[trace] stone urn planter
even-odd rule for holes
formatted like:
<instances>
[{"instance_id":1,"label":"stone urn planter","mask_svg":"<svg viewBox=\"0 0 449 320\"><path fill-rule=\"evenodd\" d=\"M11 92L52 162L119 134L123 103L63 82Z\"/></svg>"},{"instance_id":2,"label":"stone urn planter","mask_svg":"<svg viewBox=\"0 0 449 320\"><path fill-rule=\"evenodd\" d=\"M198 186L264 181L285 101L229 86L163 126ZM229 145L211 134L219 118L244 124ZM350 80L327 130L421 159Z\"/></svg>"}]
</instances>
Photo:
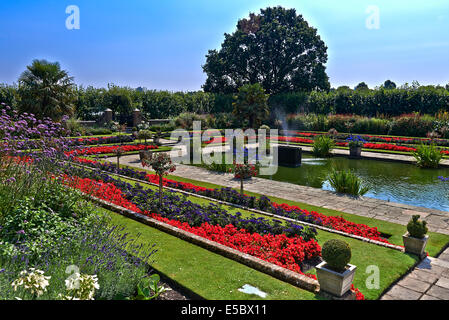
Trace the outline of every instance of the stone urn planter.
<instances>
[{"instance_id":1,"label":"stone urn planter","mask_svg":"<svg viewBox=\"0 0 449 320\"><path fill-rule=\"evenodd\" d=\"M405 249L405 252L415 254L419 256L422 260L426 256L425 249L429 236L426 234L428 230L426 221L419 221L420 215L414 215L407 225L407 233L403 235L403 241Z\"/></svg>"},{"instance_id":2,"label":"stone urn planter","mask_svg":"<svg viewBox=\"0 0 449 320\"><path fill-rule=\"evenodd\" d=\"M331 294L334 298L350 297L355 298L351 293L351 286L354 279L356 268L356 266L349 264L352 255L349 245L344 241L336 239L332 239L325 242L322 247L322 257L324 261L317 265L316 267L317 278L320 285L320 292Z\"/></svg>"},{"instance_id":3,"label":"stone urn planter","mask_svg":"<svg viewBox=\"0 0 449 320\"><path fill-rule=\"evenodd\" d=\"M427 235L426 235L422 238L417 238L410 236L409 232L407 232L407 233L403 235L403 241L405 249L405 252L415 254L419 256L421 258L425 258L426 255L425 250L426 245L428 241L429 236Z\"/></svg>"},{"instance_id":4,"label":"stone urn planter","mask_svg":"<svg viewBox=\"0 0 449 320\"><path fill-rule=\"evenodd\" d=\"M349 158L360 158L361 156L362 148L361 146L357 146L355 147L351 147L349 148L350 154Z\"/></svg>"},{"instance_id":5,"label":"stone urn planter","mask_svg":"<svg viewBox=\"0 0 449 320\"><path fill-rule=\"evenodd\" d=\"M326 262L324 261L316 266L317 277L320 285L320 289L325 292L329 293L334 296L339 297L343 296L350 291L354 278L355 272L357 267L354 265L348 264L345 271L341 272L334 271L328 267Z\"/></svg>"}]
</instances>

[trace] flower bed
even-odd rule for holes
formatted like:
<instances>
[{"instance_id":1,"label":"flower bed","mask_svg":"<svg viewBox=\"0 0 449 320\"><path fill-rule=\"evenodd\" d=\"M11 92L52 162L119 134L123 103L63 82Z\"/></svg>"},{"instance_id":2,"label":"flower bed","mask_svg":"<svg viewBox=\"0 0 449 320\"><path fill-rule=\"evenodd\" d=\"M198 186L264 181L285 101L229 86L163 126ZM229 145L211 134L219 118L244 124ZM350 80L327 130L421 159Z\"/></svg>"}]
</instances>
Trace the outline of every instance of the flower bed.
<instances>
[{"instance_id":1,"label":"flower bed","mask_svg":"<svg viewBox=\"0 0 449 320\"><path fill-rule=\"evenodd\" d=\"M227 142L227 139L224 137L213 137L208 141L207 141L203 143L207 145L212 144L221 144Z\"/></svg>"},{"instance_id":2,"label":"flower bed","mask_svg":"<svg viewBox=\"0 0 449 320\"><path fill-rule=\"evenodd\" d=\"M64 153L68 156L91 155L102 154L108 154L113 152L120 148L123 153L136 151L157 149L159 147L152 145L148 145L138 144L136 145L124 145L106 146L90 147L71 151Z\"/></svg>"},{"instance_id":3,"label":"flower bed","mask_svg":"<svg viewBox=\"0 0 449 320\"><path fill-rule=\"evenodd\" d=\"M152 213L146 210L142 210L135 204L126 198L122 190L112 183L107 183L86 178L71 177L65 176L64 179L65 183L83 192L120 206L145 215L191 233L221 244L231 248L312 278L316 280L316 276L311 274L306 274L301 270L301 265L304 261L321 256L321 248L315 239L305 240L301 237L296 236L290 237L283 233L275 235L271 233L263 234L255 232L249 232L244 228L239 228L231 224L223 226L219 225L213 225L207 222L202 223L198 226L194 226L190 223L184 222L178 219L165 217L159 214ZM363 300L364 296L360 291L352 286L351 290L355 292L357 300Z\"/></svg>"},{"instance_id":4,"label":"flower bed","mask_svg":"<svg viewBox=\"0 0 449 320\"><path fill-rule=\"evenodd\" d=\"M366 149L381 150L393 151L406 152L415 152L417 149L413 147L400 146L400 145L384 143L364 143L362 147ZM313 140L303 138L295 137L289 137L281 136L277 138L278 141L289 142L309 144L313 144ZM336 146L344 147L348 147L348 142L337 141ZM445 155L449 155L449 150L441 150L440 152Z\"/></svg>"},{"instance_id":5,"label":"flower bed","mask_svg":"<svg viewBox=\"0 0 449 320\"><path fill-rule=\"evenodd\" d=\"M303 274L300 265L305 260L320 256L321 249L316 240L312 239L306 241L302 237L296 236L288 236L283 233L276 234L270 233L261 234L256 232L250 232L244 228L239 228L232 224L227 224L223 226L206 222L199 223L194 221L185 222L179 214L166 217L166 213L160 214L149 213L150 211L142 210L138 205L127 199L122 189L111 183L93 180L89 178L83 178L64 176L64 182L71 187L117 205L145 215L213 241L217 242L232 248L299 273ZM253 218L250 223L258 223Z\"/></svg>"},{"instance_id":6,"label":"flower bed","mask_svg":"<svg viewBox=\"0 0 449 320\"><path fill-rule=\"evenodd\" d=\"M240 205L272 213L278 215L330 228L336 230L378 241L385 243L389 243L386 239L382 238L380 233L376 227L372 227L362 224L357 224L347 220L342 217L328 216L314 211L310 211L286 204L279 204L270 200L268 197L262 196L258 199L254 197L246 195L242 195L238 192L230 188L225 188L215 189L198 186L190 183L180 182L164 178L163 185L172 188L181 190ZM159 184L159 178L157 175L149 174L145 172L128 168L124 168L117 171L116 167L108 163L104 164L90 160L79 160L84 164L98 168L110 172L116 172L123 175L142 180L146 180L152 183Z\"/></svg>"},{"instance_id":7,"label":"flower bed","mask_svg":"<svg viewBox=\"0 0 449 320\"><path fill-rule=\"evenodd\" d=\"M108 136L102 137L80 138L75 138L68 140L74 145L82 146L83 145L99 145L104 144L125 143L129 143L134 141L134 137L129 135L124 135L120 136Z\"/></svg>"}]
</instances>

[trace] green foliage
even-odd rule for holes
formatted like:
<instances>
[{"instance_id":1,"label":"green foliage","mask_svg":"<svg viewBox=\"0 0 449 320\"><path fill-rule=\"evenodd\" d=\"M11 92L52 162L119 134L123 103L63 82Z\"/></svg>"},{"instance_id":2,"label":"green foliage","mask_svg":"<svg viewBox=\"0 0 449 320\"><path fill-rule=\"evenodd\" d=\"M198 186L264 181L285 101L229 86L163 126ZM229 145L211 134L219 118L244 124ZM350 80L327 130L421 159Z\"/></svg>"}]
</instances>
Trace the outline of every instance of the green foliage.
<instances>
[{"instance_id":1,"label":"green foliage","mask_svg":"<svg viewBox=\"0 0 449 320\"><path fill-rule=\"evenodd\" d=\"M355 196L361 196L365 194L369 191L369 186L363 186L361 181L359 177L349 170L344 171L340 171L333 169L328 177L329 183L334 190L339 193L349 194Z\"/></svg>"},{"instance_id":2,"label":"green foliage","mask_svg":"<svg viewBox=\"0 0 449 320\"><path fill-rule=\"evenodd\" d=\"M68 120L64 122L65 126L66 129L70 131L69 135L72 136L78 135L85 136L87 133L87 131L85 127L81 125L81 124L77 118L76 117L72 117L68 119Z\"/></svg>"},{"instance_id":3,"label":"green foliage","mask_svg":"<svg viewBox=\"0 0 449 320\"><path fill-rule=\"evenodd\" d=\"M317 30L309 26L302 16L297 14L295 9L286 9L279 6L271 8L261 9L260 14L251 13L248 19L238 20L237 29L233 34L226 34L220 50L209 50L203 70L207 75L207 79L203 87L206 92L225 93L234 93L242 85L259 82L268 93L272 94L276 93L317 89L322 90L328 90L330 86L324 65L327 61L327 47L317 34Z\"/></svg>"},{"instance_id":4,"label":"green foliage","mask_svg":"<svg viewBox=\"0 0 449 320\"><path fill-rule=\"evenodd\" d=\"M180 114L174 119L174 123L177 128L182 128L188 130L192 130L194 121L200 121L201 123L201 127L203 128L207 127L207 125L206 116L199 115L191 112L185 112Z\"/></svg>"},{"instance_id":5,"label":"green foliage","mask_svg":"<svg viewBox=\"0 0 449 320\"><path fill-rule=\"evenodd\" d=\"M164 287L159 285L160 278L158 274L153 274L139 283L137 289L137 294L134 300L152 300L157 298L164 292L171 289L168 289Z\"/></svg>"},{"instance_id":6,"label":"green foliage","mask_svg":"<svg viewBox=\"0 0 449 320\"><path fill-rule=\"evenodd\" d=\"M432 144L427 145L422 144L415 149L417 149L413 154L417 162L417 165L422 168L438 168L440 162L443 156L440 152L439 148Z\"/></svg>"},{"instance_id":7,"label":"green foliage","mask_svg":"<svg viewBox=\"0 0 449 320\"><path fill-rule=\"evenodd\" d=\"M326 135L320 135L320 136L315 137L312 151L315 156L320 157L327 157L331 156L331 150L335 147L335 143L333 139Z\"/></svg>"},{"instance_id":8,"label":"green foliage","mask_svg":"<svg viewBox=\"0 0 449 320\"><path fill-rule=\"evenodd\" d=\"M73 77L69 76L67 71L62 70L58 62L52 63L45 60L33 60L31 65L27 66L27 70L22 73L19 79L19 88L18 92L20 97L19 110L22 112L32 113L38 118L48 117L58 120L65 115L72 115L74 111L74 103L75 99Z\"/></svg>"},{"instance_id":9,"label":"green foliage","mask_svg":"<svg viewBox=\"0 0 449 320\"><path fill-rule=\"evenodd\" d=\"M348 243L344 241L336 239L332 239L325 242L322 247L322 257L329 267L334 270L338 272L342 272L350 261L351 259L351 249Z\"/></svg>"},{"instance_id":10,"label":"green foliage","mask_svg":"<svg viewBox=\"0 0 449 320\"><path fill-rule=\"evenodd\" d=\"M259 127L262 121L268 118L269 114L268 104L267 104L269 95L265 94L265 90L263 88L260 84L257 83L252 85L248 84L243 86L239 88L238 93L234 98L233 106L234 108L233 112L234 116L242 117L248 120L249 128L255 128Z\"/></svg>"},{"instance_id":11,"label":"green foliage","mask_svg":"<svg viewBox=\"0 0 449 320\"><path fill-rule=\"evenodd\" d=\"M427 225L427 221L419 221L420 216L418 215L414 215L407 225L407 229L410 235L410 236L421 239L425 236L428 231Z\"/></svg>"}]
</instances>

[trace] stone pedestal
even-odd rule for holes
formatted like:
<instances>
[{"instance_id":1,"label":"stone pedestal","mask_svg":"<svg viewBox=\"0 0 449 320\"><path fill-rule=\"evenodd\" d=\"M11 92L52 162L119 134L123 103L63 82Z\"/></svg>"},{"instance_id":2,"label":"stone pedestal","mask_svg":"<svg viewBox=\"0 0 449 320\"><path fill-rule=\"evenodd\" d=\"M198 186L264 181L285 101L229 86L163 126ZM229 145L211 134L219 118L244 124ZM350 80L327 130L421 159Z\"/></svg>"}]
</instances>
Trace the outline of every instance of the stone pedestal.
<instances>
[{"instance_id":1,"label":"stone pedestal","mask_svg":"<svg viewBox=\"0 0 449 320\"><path fill-rule=\"evenodd\" d=\"M289 146L278 145L276 148L278 153L278 163L280 166L293 167L298 167L301 165L302 159L302 149L297 147Z\"/></svg>"},{"instance_id":2,"label":"stone pedestal","mask_svg":"<svg viewBox=\"0 0 449 320\"><path fill-rule=\"evenodd\" d=\"M334 296L338 297L342 297L350 291L351 285L353 281L355 273L357 267L348 263L347 269L343 272L337 272L330 269L326 267L327 263L323 261L323 262L316 266L317 277L320 285L320 290L329 293Z\"/></svg>"},{"instance_id":3,"label":"stone pedestal","mask_svg":"<svg viewBox=\"0 0 449 320\"><path fill-rule=\"evenodd\" d=\"M139 109L135 109L133 112L133 127L137 127L138 125L142 123L142 119L141 112Z\"/></svg>"},{"instance_id":4,"label":"stone pedestal","mask_svg":"<svg viewBox=\"0 0 449 320\"><path fill-rule=\"evenodd\" d=\"M112 122L113 120L113 111L109 108L104 111L102 116L100 120L100 124L108 124Z\"/></svg>"},{"instance_id":5,"label":"stone pedestal","mask_svg":"<svg viewBox=\"0 0 449 320\"><path fill-rule=\"evenodd\" d=\"M408 232L407 233L403 235L403 241L405 249L405 252L415 254L419 256L422 259L426 257L425 249L429 236L425 234L424 238L420 239L419 238L411 237Z\"/></svg>"}]
</instances>

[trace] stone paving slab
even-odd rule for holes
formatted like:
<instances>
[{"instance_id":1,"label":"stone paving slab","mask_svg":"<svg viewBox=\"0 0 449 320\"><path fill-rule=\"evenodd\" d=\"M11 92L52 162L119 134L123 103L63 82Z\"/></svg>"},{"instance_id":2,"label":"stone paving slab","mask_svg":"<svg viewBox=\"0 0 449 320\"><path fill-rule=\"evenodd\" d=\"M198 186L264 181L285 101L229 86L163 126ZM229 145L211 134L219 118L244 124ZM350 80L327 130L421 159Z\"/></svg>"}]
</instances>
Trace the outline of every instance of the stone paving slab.
<instances>
[{"instance_id":1,"label":"stone paving slab","mask_svg":"<svg viewBox=\"0 0 449 320\"><path fill-rule=\"evenodd\" d=\"M393 286L381 297L381 300L449 300L449 262L443 260L439 258L435 258L427 257L416 266L417 267ZM449 255L449 247L440 255L445 256Z\"/></svg>"}]
</instances>

